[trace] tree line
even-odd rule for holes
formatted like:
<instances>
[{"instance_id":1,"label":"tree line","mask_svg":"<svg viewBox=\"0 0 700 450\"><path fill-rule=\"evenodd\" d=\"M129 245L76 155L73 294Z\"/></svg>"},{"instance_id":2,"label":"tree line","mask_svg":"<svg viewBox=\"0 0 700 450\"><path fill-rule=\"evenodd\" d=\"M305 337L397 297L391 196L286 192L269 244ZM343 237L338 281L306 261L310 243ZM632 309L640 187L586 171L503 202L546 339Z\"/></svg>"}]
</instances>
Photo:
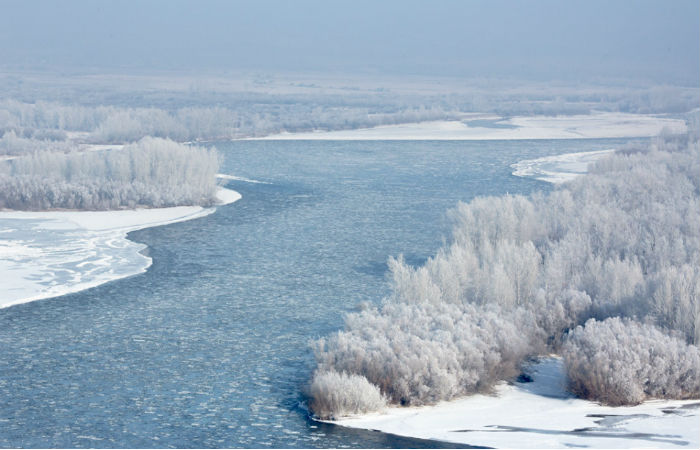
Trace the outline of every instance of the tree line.
<instances>
[{"instance_id":1,"label":"tree line","mask_svg":"<svg viewBox=\"0 0 700 450\"><path fill-rule=\"evenodd\" d=\"M122 149L84 152L37 152L21 157L0 162L0 208L23 210L69 209L98 210L144 207L162 207L184 205L210 205L216 202L216 176L220 162L216 149L185 145L164 139L147 137Z\"/></svg>"},{"instance_id":2,"label":"tree line","mask_svg":"<svg viewBox=\"0 0 700 450\"><path fill-rule=\"evenodd\" d=\"M421 267L409 267L401 257L390 260L391 294L379 304L346 316L344 329L313 343L317 365L310 384L310 405L316 416L328 418L380 409L382 404L421 405L490 390L497 381L517 376L524 361L548 351L562 354L572 391L582 397L613 405L636 404L648 398L700 398L700 155L697 118L689 124L690 133L680 136L664 134L644 145L628 146L589 167L589 173L546 193L483 198L460 204L449 213L454 225L450 241Z\"/></svg>"}]
</instances>

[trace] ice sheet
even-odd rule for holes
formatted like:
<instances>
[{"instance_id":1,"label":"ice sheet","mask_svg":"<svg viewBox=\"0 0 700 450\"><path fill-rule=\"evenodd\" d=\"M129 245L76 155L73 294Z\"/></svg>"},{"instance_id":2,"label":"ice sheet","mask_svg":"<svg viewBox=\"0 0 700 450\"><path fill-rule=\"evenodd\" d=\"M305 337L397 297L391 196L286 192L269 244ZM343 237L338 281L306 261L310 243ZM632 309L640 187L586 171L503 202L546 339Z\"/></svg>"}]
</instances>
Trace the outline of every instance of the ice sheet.
<instances>
[{"instance_id":1,"label":"ice sheet","mask_svg":"<svg viewBox=\"0 0 700 450\"><path fill-rule=\"evenodd\" d=\"M344 419L332 422L343 426L375 430L405 436L454 442L477 446L508 448L560 448L581 446L604 448L700 448L700 400L678 401L649 401L635 407L609 407L573 397L564 390L565 380L562 360L551 355L530 366L527 371L534 381L529 383L500 383L495 390L495 395L478 395L426 407L391 407L382 412Z\"/></svg>"},{"instance_id":2,"label":"ice sheet","mask_svg":"<svg viewBox=\"0 0 700 450\"><path fill-rule=\"evenodd\" d=\"M146 246L127 240L127 233L134 230L198 218L212 213L215 209L196 206L110 211L52 211L42 212L0 211L0 308L79 291L117 279L141 273L151 265L151 259L139 252ZM217 194L221 205L234 202L240 198L240 194L228 189L220 188Z\"/></svg>"}]
</instances>

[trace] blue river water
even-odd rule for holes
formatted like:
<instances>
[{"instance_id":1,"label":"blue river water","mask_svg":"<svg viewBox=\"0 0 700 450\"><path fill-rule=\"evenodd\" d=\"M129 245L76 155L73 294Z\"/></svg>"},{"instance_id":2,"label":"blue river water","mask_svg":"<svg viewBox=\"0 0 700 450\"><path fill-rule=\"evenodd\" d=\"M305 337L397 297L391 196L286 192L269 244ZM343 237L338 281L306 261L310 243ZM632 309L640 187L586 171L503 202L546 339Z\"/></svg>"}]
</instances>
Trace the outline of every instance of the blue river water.
<instances>
[{"instance_id":1,"label":"blue river water","mask_svg":"<svg viewBox=\"0 0 700 450\"><path fill-rule=\"evenodd\" d=\"M512 176L510 165L520 160L565 153L618 148L625 140L602 140L453 142L449 141L240 141L215 144L224 158L222 172L269 183L229 181L227 186L240 192L244 198L200 219L130 233L131 240L145 243L153 264L147 272L74 294L0 309L0 447L255 447L445 447L449 445L312 422L303 407L304 390L315 364L309 342L343 328L343 315L364 301L379 302L388 292L386 259L403 253L408 263L419 265L439 248L451 230L445 211L476 196L521 193L552 189L544 182Z\"/></svg>"}]
</instances>

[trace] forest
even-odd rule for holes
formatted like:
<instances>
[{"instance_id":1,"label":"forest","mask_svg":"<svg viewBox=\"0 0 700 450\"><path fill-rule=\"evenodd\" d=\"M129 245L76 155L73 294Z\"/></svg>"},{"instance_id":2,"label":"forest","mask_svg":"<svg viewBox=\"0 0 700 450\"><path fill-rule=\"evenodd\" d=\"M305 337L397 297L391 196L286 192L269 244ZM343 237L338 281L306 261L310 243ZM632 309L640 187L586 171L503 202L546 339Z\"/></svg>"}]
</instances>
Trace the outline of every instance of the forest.
<instances>
[{"instance_id":1,"label":"forest","mask_svg":"<svg viewBox=\"0 0 700 450\"><path fill-rule=\"evenodd\" d=\"M0 209L33 210L64 209L99 210L146 207L161 207L185 205L213 205L216 200L216 177L220 161L216 149L185 145L166 139L146 137L121 149L102 150L64 153L59 151L34 151L23 156L0 161ZM19 139L12 135L9 139Z\"/></svg>"},{"instance_id":2,"label":"forest","mask_svg":"<svg viewBox=\"0 0 700 450\"><path fill-rule=\"evenodd\" d=\"M465 114L476 111L506 116L521 114L582 114L596 111L676 114L690 109L700 101L697 89L675 86L554 84L544 88L536 83L515 86L505 81L469 80L447 80L437 90L434 83L405 84L373 79L339 80L328 78L300 80L260 76L249 79L130 77L87 76L79 79L39 74L16 76L10 72L0 73L0 199L0 208L27 210L56 209L116 209L140 206L155 207L214 203L216 154L188 144L311 130L337 130L436 120L463 120ZM125 153L93 149L107 144L125 145Z\"/></svg>"},{"instance_id":3,"label":"forest","mask_svg":"<svg viewBox=\"0 0 700 450\"><path fill-rule=\"evenodd\" d=\"M562 355L572 394L609 405L636 404L650 398L699 398L700 394L700 162L698 114L692 114L685 135L662 134L645 144L630 144L589 167L589 173L546 193L477 198L448 212L453 225L450 241L421 267L411 267L400 257L390 260L391 294L380 303L346 315L344 329L313 343L317 365L308 390L312 412L320 419L380 410L385 404L422 405L492 390L496 382L516 378L524 363L543 354L556 353Z\"/></svg>"},{"instance_id":4,"label":"forest","mask_svg":"<svg viewBox=\"0 0 700 450\"><path fill-rule=\"evenodd\" d=\"M624 84L599 84L583 85L567 83L516 83L481 79L461 80L446 79L437 86L434 81L412 84L370 79L347 80L323 79L302 82L295 78L211 79L125 78L129 81L91 77L77 80L58 77L21 77L0 73L0 147L0 154L13 155L41 149L60 149L66 139L90 143L123 143L136 141L147 136L166 138L176 141L206 141L261 136L283 132L299 132L317 130L339 130L435 120L459 120L464 112L492 113L507 117L517 115L566 115L605 111L647 114L680 114L697 107L700 97L697 88L664 85Z\"/></svg>"}]
</instances>

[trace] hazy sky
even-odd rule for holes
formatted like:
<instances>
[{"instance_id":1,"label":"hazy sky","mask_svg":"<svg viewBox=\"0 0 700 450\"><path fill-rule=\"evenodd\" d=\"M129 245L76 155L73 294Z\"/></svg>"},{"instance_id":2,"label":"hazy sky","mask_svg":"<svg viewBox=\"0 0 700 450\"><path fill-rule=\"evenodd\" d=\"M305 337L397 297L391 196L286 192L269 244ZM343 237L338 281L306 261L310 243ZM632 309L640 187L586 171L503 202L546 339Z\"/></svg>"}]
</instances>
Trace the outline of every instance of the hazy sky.
<instances>
[{"instance_id":1,"label":"hazy sky","mask_svg":"<svg viewBox=\"0 0 700 450\"><path fill-rule=\"evenodd\" d=\"M0 0L0 68L61 68L219 70L403 74L585 80L616 77L647 79L696 85L700 82L700 0L627 1L603 0L520 1L512 0L467 1L330 1L68 1Z\"/></svg>"}]
</instances>

